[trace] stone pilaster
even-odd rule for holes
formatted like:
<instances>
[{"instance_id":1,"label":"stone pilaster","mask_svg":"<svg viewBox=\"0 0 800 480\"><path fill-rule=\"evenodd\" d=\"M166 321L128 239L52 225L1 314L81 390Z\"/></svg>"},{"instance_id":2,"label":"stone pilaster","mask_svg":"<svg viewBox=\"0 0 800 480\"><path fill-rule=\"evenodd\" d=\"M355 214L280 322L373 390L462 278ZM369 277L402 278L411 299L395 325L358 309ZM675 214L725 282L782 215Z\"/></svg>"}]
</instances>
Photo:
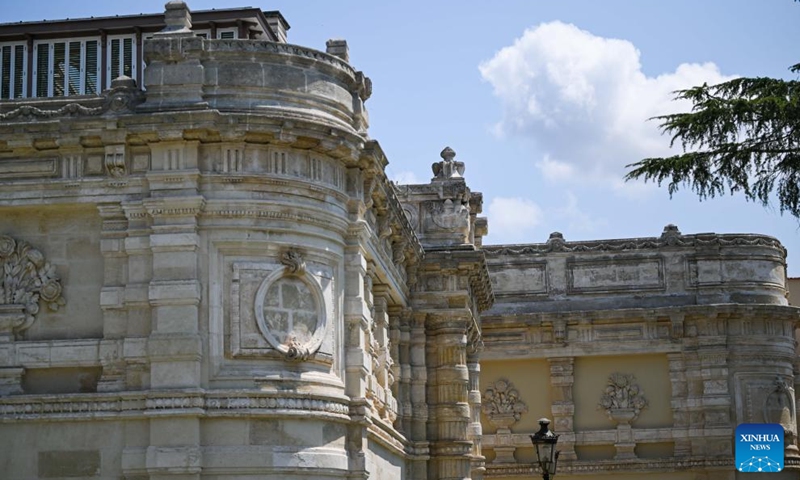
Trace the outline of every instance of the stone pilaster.
<instances>
[{"instance_id":1,"label":"stone pilaster","mask_svg":"<svg viewBox=\"0 0 800 480\"><path fill-rule=\"evenodd\" d=\"M127 277L125 288L125 305L127 313L127 331L125 359L126 363L126 388L134 390L149 387L150 369L149 360L146 354L146 341L153 328L152 321L153 313L150 306L149 289L152 278L153 264L152 252L150 248L152 218L147 214L147 210L141 202L122 203L128 222L127 236L125 240L125 250L128 262L126 267Z\"/></svg>"},{"instance_id":2,"label":"stone pilaster","mask_svg":"<svg viewBox=\"0 0 800 480\"><path fill-rule=\"evenodd\" d=\"M349 478L367 478L368 474L366 462L367 434L366 429L369 405L367 398L368 383L371 370L371 358L369 353L368 334L372 317L370 306L372 300L369 285L368 262L356 237L351 237L356 243L345 247L345 291L344 308L345 334L345 392L351 399L350 413L352 422L348 427L347 442Z\"/></svg>"},{"instance_id":3,"label":"stone pilaster","mask_svg":"<svg viewBox=\"0 0 800 480\"><path fill-rule=\"evenodd\" d=\"M702 398L703 426L704 431L702 449L704 455L728 455L733 453L731 413L732 398L729 386L729 374L727 349L713 340L711 341L697 352L700 365L700 378L702 382L703 394ZM719 340L724 342L724 337L719 336Z\"/></svg>"},{"instance_id":4,"label":"stone pilaster","mask_svg":"<svg viewBox=\"0 0 800 480\"><path fill-rule=\"evenodd\" d=\"M125 381L126 374L122 340L126 335L127 313L125 309L125 275L127 260L125 249L125 240L128 222L121 205L116 203L113 204L100 204L98 208L102 219L101 236L101 250L104 260L104 284L101 291L100 304L103 311L104 338L99 347L102 375L98 383L98 391L119 391L126 388Z\"/></svg>"},{"instance_id":5,"label":"stone pilaster","mask_svg":"<svg viewBox=\"0 0 800 480\"><path fill-rule=\"evenodd\" d=\"M148 340L148 352L150 360L150 385L152 390L174 391L182 396L188 391L202 388L201 362L203 349L199 327L199 307L201 291L198 275L200 240L197 230L197 217L203 208L204 200L198 196L169 196L144 200L144 205L153 222L150 244L152 255L152 279L149 285L148 297L153 314L153 329ZM150 442L146 457L146 466L151 479L166 478L198 478L201 469L200 428L199 409L188 408L175 410L171 415L151 419Z\"/></svg>"},{"instance_id":6,"label":"stone pilaster","mask_svg":"<svg viewBox=\"0 0 800 480\"><path fill-rule=\"evenodd\" d=\"M690 414L687 399L689 388L687 377L686 367L683 353L673 353L667 354L671 387L671 405L673 420L673 428L682 433L674 439L674 453L675 457L686 457L691 456L691 444L688 434L690 422Z\"/></svg>"},{"instance_id":7,"label":"stone pilaster","mask_svg":"<svg viewBox=\"0 0 800 480\"><path fill-rule=\"evenodd\" d=\"M548 358L550 370L550 383L552 399L553 430L561 436L558 445L561 459L568 461L576 460L575 443L574 418L575 408L573 396L574 374L574 357L564 357L560 358Z\"/></svg>"}]
</instances>

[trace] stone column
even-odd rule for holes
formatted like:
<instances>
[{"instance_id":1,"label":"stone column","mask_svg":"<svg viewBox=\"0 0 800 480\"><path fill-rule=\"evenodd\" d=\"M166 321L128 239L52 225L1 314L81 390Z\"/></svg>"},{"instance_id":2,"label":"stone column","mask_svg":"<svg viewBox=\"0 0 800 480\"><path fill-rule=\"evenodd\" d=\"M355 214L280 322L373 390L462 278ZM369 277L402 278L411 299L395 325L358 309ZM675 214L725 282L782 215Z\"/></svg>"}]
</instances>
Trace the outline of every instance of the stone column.
<instances>
[{"instance_id":1,"label":"stone column","mask_svg":"<svg viewBox=\"0 0 800 480\"><path fill-rule=\"evenodd\" d=\"M480 352L482 345L480 338L475 329L472 329L474 335L470 335L467 356L467 366L469 374L469 389L468 394L470 411L471 423L468 430L468 439L473 443L472 450L472 455L471 476L473 480L481 480L485 471L485 458L482 453L481 398L480 381Z\"/></svg>"},{"instance_id":2,"label":"stone column","mask_svg":"<svg viewBox=\"0 0 800 480\"><path fill-rule=\"evenodd\" d=\"M411 405L411 413L409 433L414 445L414 452L421 460L412 462L412 474L410 478L424 480L428 478L427 471L427 460L429 453L429 445L427 431L427 423L429 419L429 414L427 396L427 384L429 379L427 361L427 339L425 329L425 324L427 316L424 312L414 312L410 317L409 359L410 367L410 393L409 398Z\"/></svg>"},{"instance_id":3,"label":"stone column","mask_svg":"<svg viewBox=\"0 0 800 480\"><path fill-rule=\"evenodd\" d=\"M431 342L428 351L429 371L435 372L435 378L431 379L429 395L432 410L431 415L431 461L429 471L429 478L440 480L461 480L470 478L472 442L468 438L468 431L471 421L468 391L469 387L469 373L466 361L467 329L472 319L467 310L448 310L428 314L427 335Z\"/></svg>"},{"instance_id":4,"label":"stone column","mask_svg":"<svg viewBox=\"0 0 800 480\"><path fill-rule=\"evenodd\" d=\"M575 450L574 412L575 408L573 397L574 373L574 357L565 357L561 358L548 358L550 369L550 380L552 396L552 403L551 407L553 418L553 430L561 436L558 444L561 461L573 461L578 459Z\"/></svg>"},{"instance_id":5,"label":"stone column","mask_svg":"<svg viewBox=\"0 0 800 480\"><path fill-rule=\"evenodd\" d=\"M408 425L404 425L405 416L411 412L405 413L406 409L410 410L410 402L408 394L408 382L410 375L410 369L408 365L408 326L404 321L403 308L396 306L388 306L390 355L393 361L391 372L394 379L391 389L397 405L397 416L394 427L408 436Z\"/></svg>"}]
</instances>

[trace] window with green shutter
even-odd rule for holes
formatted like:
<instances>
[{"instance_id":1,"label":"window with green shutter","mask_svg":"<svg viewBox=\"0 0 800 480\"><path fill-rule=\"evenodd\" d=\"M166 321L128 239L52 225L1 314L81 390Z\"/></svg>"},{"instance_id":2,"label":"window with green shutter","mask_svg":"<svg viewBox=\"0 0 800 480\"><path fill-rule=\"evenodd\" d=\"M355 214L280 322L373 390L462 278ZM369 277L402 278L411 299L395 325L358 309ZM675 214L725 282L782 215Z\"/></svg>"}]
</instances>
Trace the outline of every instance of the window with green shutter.
<instances>
[{"instance_id":1,"label":"window with green shutter","mask_svg":"<svg viewBox=\"0 0 800 480\"><path fill-rule=\"evenodd\" d=\"M82 95L99 93L98 83L100 72L100 64L98 56L99 48L99 40L94 37L84 39L73 39L66 41L39 41L34 44L34 54L35 62L33 74L35 79L34 86L34 97L53 97Z\"/></svg>"},{"instance_id":2,"label":"window with green shutter","mask_svg":"<svg viewBox=\"0 0 800 480\"><path fill-rule=\"evenodd\" d=\"M136 50L135 36L117 36L108 38L107 52L108 56L107 79L108 85L114 79L123 75L136 79L136 66L135 64Z\"/></svg>"}]
</instances>

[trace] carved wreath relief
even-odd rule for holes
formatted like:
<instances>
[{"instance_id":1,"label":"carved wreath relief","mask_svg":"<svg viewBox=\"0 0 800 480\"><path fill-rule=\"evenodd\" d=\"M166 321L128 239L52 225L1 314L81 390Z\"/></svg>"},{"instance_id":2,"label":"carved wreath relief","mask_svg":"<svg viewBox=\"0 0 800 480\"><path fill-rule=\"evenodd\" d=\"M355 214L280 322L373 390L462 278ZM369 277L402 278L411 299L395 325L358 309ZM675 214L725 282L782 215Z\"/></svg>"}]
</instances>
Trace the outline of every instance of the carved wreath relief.
<instances>
[{"instance_id":1,"label":"carved wreath relief","mask_svg":"<svg viewBox=\"0 0 800 480\"><path fill-rule=\"evenodd\" d=\"M17 306L24 312L24 320L18 324L11 326L14 332L19 332L29 327L34 320L34 316L39 312L39 304L40 300L44 301L50 310L56 311L65 301L61 294L62 288L54 266L45 261L43 254L28 243L5 235L0 235L0 305Z\"/></svg>"},{"instance_id":2,"label":"carved wreath relief","mask_svg":"<svg viewBox=\"0 0 800 480\"><path fill-rule=\"evenodd\" d=\"M305 264L300 253L294 250L289 250L281 255L281 261L284 268L273 273L262 282L256 294L255 313L259 329L271 346L285 355L288 360L307 360L320 346L325 323L324 303L320 289L305 271Z\"/></svg>"}]
</instances>

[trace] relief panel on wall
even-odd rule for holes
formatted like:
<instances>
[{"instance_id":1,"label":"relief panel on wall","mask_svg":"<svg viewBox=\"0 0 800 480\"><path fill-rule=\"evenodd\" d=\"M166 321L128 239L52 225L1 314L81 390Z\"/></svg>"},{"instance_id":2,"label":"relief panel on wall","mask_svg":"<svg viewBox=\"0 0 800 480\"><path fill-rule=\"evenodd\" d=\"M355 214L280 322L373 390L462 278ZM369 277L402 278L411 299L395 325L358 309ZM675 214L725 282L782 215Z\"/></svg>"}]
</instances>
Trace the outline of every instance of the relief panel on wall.
<instances>
[{"instance_id":1,"label":"relief panel on wall","mask_svg":"<svg viewBox=\"0 0 800 480\"><path fill-rule=\"evenodd\" d=\"M546 262L530 262L526 263L513 264L490 274L493 289L496 295L535 294L547 294L548 286L547 287Z\"/></svg>"},{"instance_id":2,"label":"relief panel on wall","mask_svg":"<svg viewBox=\"0 0 800 480\"><path fill-rule=\"evenodd\" d=\"M643 291L661 290L665 289L663 258L646 258L618 259L611 262L606 260L590 261L569 261L567 265L568 279L568 292L573 294L598 292Z\"/></svg>"},{"instance_id":3,"label":"relief panel on wall","mask_svg":"<svg viewBox=\"0 0 800 480\"><path fill-rule=\"evenodd\" d=\"M332 270L327 266L305 262L301 254L294 250L288 250L273 262L237 262L233 264L233 275L231 287L231 329L230 352L235 357L280 357L288 361L306 360L319 353L328 358L333 352L329 326L334 318Z\"/></svg>"}]
</instances>

